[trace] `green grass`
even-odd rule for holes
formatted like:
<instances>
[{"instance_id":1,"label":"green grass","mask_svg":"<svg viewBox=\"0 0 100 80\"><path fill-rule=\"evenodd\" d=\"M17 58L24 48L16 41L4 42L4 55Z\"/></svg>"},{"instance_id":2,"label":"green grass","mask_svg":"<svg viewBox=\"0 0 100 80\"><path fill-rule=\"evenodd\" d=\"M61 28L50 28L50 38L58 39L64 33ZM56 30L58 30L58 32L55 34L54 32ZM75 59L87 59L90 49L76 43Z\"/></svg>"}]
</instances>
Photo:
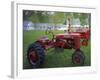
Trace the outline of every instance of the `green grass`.
<instances>
[{"instance_id":1,"label":"green grass","mask_svg":"<svg viewBox=\"0 0 100 80\"><path fill-rule=\"evenodd\" d=\"M56 53L54 49L51 49L47 51L46 54L45 61L42 67L44 68L48 68L61 67L74 67L75 66L72 62L71 57L72 59L72 53L76 50L72 49L65 49L64 52L62 52ZM31 66L28 62L27 57L27 49L29 45L30 44L34 42L39 38L45 35L45 31L38 31L35 30L31 31L24 31L23 36L23 68L26 69L31 69L32 67ZM89 43L87 47L82 47L81 45L81 49L84 53L85 55L85 61L84 66L90 66L91 64L90 60L91 62L91 54L90 50L91 52L90 47L91 49L90 44L90 40ZM64 32L62 31L54 31L55 34L62 33ZM47 36L51 39L53 37L50 35Z\"/></svg>"}]
</instances>

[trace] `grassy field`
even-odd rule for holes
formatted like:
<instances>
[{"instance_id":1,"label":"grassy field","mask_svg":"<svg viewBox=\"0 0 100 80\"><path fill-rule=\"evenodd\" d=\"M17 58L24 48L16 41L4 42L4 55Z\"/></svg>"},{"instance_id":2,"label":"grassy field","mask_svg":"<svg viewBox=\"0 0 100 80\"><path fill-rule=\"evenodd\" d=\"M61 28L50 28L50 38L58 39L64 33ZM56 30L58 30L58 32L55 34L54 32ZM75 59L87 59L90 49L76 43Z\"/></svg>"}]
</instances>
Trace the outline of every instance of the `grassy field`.
<instances>
[{"instance_id":1,"label":"grassy field","mask_svg":"<svg viewBox=\"0 0 100 80\"><path fill-rule=\"evenodd\" d=\"M64 52L56 53L55 53L54 49L49 49L51 50L48 50L46 54L45 61L42 67L44 68L48 68L61 67L74 67L75 66L72 62L71 57L72 59L72 54L74 51L74 49L65 49ZM27 49L30 43L31 44L32 43L42 36L45 35L45 31L38 31L34 30L32 31L24 31L23 34L23 69L31 69L32 68L30 64L28 63L27 56ZM84 51L85 57L85 62L84 66L90 66L91 64L91 54L90 50L91 52L90 47L91 49L90 44L90 40L89 43L87 47L82 47L81 45L81 50ZM55 34L59 33L63 33L63 31L54 31ZM47 36L50 38L52 38L52 36L50 35Z\"/></svg>"}]
</instances>

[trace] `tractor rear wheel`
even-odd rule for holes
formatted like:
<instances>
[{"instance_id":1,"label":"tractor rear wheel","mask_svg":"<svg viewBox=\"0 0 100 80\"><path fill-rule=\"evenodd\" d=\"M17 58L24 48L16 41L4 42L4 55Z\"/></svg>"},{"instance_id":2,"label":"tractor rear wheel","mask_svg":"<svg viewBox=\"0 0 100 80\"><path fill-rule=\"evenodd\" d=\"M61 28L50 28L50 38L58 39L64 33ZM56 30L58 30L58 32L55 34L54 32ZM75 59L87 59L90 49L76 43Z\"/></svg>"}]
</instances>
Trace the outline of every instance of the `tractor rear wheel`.
<instances>
[{"instance_id":1,"label":"tractor rear wheel","mask_svg":"<svg viewBox=\"0 0 100 80\"><path fill-rule=\"evenodd\" d=\"M39 43L34 43L30 45L27 51L27 57L29 62L32 66L32 68L38 68L42 65L44 61L45 55L44 49L42 47Z\"/></svg>"},{"instance_id":2,"label":"tractor rear wheel","mask_svg":"<svg viewBox=\"0 0 100 80\"><path fill-rule=\"evenodd\" d=\"M79 66L84 65L85 56L83 52L84 51L78 50L76 50L72 55L72 60L73 64L77 65L81 65Z\"/></svg>"}]
</instances>

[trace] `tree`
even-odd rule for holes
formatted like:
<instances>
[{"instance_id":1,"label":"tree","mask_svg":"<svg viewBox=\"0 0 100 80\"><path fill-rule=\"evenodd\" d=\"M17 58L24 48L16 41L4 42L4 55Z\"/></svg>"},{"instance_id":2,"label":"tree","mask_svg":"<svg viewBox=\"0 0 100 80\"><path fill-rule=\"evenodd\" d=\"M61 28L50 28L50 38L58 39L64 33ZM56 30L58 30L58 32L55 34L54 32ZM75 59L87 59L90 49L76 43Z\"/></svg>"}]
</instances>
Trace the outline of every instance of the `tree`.
<instances>
[{"instance_id":1,"label":"tree","mask_svg":"<svg viewBox=\"0 0 100 80\"><path fill-rule=\"evenodd\" d=\"M91 15L88 13L78 13L74 14L74 16L75 18L79 18L80 22L80 23L82 26L87 25L91 26Z\"/></svg>"},{"instance_id":2,"label":"tree","mask_svg":"<svg viewBox=\"0 0 100 80\"><path fill-rule=\"evenodd\" d=\"M28 20L28 18L32 15L32 11L28 10L23 10L23 20Z\"/></svg>"},{"instance_id":3,"label":"tree","mask_svg":"<svg viewBox=\"0 0 100 80\"><path fill-rule=\"evenodd\" d=\"M40 23L50 23L55 25L55 28L57 24L63 24L67 25L68 23L68 18L70 18L70 24L73 24L73 20L75 19L79 19L80 21L80 23L82 26L87 25L92 26L90 25L91 23L91 15L87 13L82 13L68 12L61 12L47 11L38 11L24 10L23 13L23 20L27 20L32 21L34 24L37 23L35 24Z\"/></svg>"}]
</instances>

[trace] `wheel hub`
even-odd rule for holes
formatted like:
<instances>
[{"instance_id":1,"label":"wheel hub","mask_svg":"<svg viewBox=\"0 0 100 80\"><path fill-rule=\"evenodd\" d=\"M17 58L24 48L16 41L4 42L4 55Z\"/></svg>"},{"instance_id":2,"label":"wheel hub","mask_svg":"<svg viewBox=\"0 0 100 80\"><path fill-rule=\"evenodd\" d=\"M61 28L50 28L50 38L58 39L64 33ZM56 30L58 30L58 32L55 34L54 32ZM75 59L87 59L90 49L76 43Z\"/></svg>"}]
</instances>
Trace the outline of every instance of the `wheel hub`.
<instances>
[{"instance_id":1,"label":"wheel hub","mask_svg":"<svg viewBox=\"0 0 100 80\"><path fill-rule=\"evenodd\" d=\"M80 59L77 55L75 58L75 62L78 63L80 63Z\"/></svg>"},{"instance_id":2,"label":"wheel hub","mask_svg":"<svg viewBox=\"0 0 100 80\"><path fill-rule=\"evenodd\" d=\"M37 53L35 51L31 51L33 52L30 52L29 59L33 62L37 62L39 58L38 57Z\"/></svg>"}]
</instances>

